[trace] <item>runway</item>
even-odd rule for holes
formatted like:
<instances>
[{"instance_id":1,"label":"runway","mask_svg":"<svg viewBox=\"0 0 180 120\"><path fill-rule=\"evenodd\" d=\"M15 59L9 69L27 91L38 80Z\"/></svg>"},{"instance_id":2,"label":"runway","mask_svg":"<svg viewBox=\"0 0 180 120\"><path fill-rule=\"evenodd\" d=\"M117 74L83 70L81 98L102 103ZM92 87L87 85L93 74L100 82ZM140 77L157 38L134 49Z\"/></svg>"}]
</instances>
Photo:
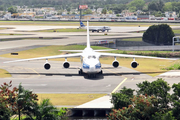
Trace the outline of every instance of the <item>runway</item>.
<instances>
[{"instance_id":1,"label":"runway","mask_svg":"<svg viewBox=\"0 0 180 120\"><path fill-rule=\"evenodd\" d=\"M78 76L78 68L81 63L71 62L71 69L66 69L62 68L62 61L49 61L52 66L51 70L46 71L43 67L45 60L39 60L41 61L22 62L3 64L0 65L0 68L7 70L12 76L11 78L0 78L0 85L4 82L9 82L11 79L13 82L13 86L17 86L21 83L27 89L33 89L34 92L39 93L105 93L109 94L115 90L118 91L124 86L128 88L137 89L136 84L145 80L153 81L159 77L152 77L146 74L141 73L132 69L127 68L123 67L120 67L116 69L112 68L111 65L103 65L103 67L108 67L108 69L103 69L103 75L98 76L95 78L90 79L86 76ZM86 42L86 32L74 33L31 33L27 32L29 35L7 36L0 36L0 39L14 38L33 37L61 37L61 39L40 39L36 40L32 39L24 40L20 40L6 41L0 42L0 54L3 54L11 52L15 52L28 49L31 49L42 46L55 45L63 45L79 43ZM136 31L140 27L126 28L120 28L116 27L109 34L108 32L109 36L104 36L103 33L91 33L90 37L91 41L97 41L105 39L129 37L135 37L142 36L142 33L125 33L131 31ZM171 79L175 80L173 82L178 82L179 78L180 77L170 78L166 76L169 83L173 84ZM10 32L19 33L12 30L2 30L2 33L12 33ZM0 58L0 62L12 60L13 59L7 58ZM124 32L118 32L114 33L113 31L119 30ZM28 29L26 26L24 29ZM142 30L147 28L141 28Z\"/></svg>"}]
</instances>

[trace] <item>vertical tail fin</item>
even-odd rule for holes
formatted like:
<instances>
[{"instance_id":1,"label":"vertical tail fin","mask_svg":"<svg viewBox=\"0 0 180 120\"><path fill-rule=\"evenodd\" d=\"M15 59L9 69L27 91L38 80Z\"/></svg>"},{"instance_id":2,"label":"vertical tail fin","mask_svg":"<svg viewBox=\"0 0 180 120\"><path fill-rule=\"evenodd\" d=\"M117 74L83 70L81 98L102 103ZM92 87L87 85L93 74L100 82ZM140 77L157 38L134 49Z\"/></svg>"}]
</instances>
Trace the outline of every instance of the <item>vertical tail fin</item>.
<instances>
[{"instance_id":1,"label":"vertical tail fin","mask_svg":"<svg viewBox=\"0 0 180 120\"><path fill-rule=\"evenodd\" d=\"M80 23L80 27L85 27L85 26L81 20Z\"/></svg>"},{"instance_id":2,"label":"vertical tail fin","mask_svg":"<svg viewBox=\"0 0 180 120\"><path fill-rule=\"evenodd\" d=\"M89 30L89 22L87 20L87 48L90 48L90 43Z\"/></svg>"}]
</instances>

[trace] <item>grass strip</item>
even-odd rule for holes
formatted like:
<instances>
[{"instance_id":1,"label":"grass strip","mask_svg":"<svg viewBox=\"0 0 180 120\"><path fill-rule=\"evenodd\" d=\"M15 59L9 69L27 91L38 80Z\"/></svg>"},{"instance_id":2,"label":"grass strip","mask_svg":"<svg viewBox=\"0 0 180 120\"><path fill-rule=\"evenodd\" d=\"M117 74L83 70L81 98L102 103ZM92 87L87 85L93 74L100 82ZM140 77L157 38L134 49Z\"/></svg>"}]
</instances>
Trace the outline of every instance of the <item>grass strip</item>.
<instances>
[{"instance_id":1,"label":"grass strip","mask_svg":"<svg viewBox=\"0 0 180 120\"><path fill-rule=\"evenodd\" d=\"M0 78L11 77L12 77L10 73L7 71L3 69L0 69Z\"/></svg>"},{"instance_id":2,"label":"grass strip","mask_svg":"<svg viewBox=\"0 0 180 120\"><path fill-rule=\"evenodd\" d=\"M67 22L68 21L0 21L0 25L28 25L43 26L79 26L79 22L75 22L71 21ZM139 22L138 23L134 22L90 22L90 24L89 22L90 26L117 26L132 27L147 27L153 25L158 23L145 23L141 22L143 23ZM172 26L176 26L180 24L177 23L167 23ZM86 25L86 22L83 23Z\"/></svg>"},{"instance_id":3,"label":"grass strip","mask_svg":"<svg viewBox=\"0 0 180 120\"><path fill-rule=\"evenodd\" d=\"M50 99L50 100L53 105L80 105L95 99L105 96L107 94L38 94L38 98L39 100L38 102L42 101L44 99L48 99L46 98Z\"/></svg>"},{"instance_id":4,"label":"grass strip","mask_svg":"<svg viewBox=\"0 0 180 120\"><path fill-rule=\"evenodd\" d=\"M37 32L85 32L87 30L83 29L71 28L67 28L65 29L58 29L46 30L34 31ZM32 32L32 31L31 30L31 32Z\"/></svg>"},{"instance_id":5,"label":"grass strip","mask_svg":"<svg viewBox=\"0 0 180 120\"><path fill-rule=\"evenodd\" d=\"M39 57L57 55L64 54L67 52L61 52L58 50L82 50L87 46L79 45L72 45L70 46L50 46L38 48L33 49L24 51L20 51L18 56L13 56L10 54L8 54L0 55L0 57L16 58L23 59ZM151 59L137 58L136 61L140 64L135 70L139 71L146 74L153 76L155 76L167 71L167 70L163 68L166 68L174 64L177 61L161 60L155 59ZM153 56L153 55L157 56L163 54L168 55L172 53L171 51L131 51L125 51L115 50L117 51L112 51L109 53L124 54L133 54L144 55L148 55ZM131 58L119 58L118 56L117 60L119 61L120 65L121 66L122 66L133 69L130 65L133 59ZM101 63L106 64L112 64L112 61L114 61L114 58L112 57L103 57L101 58L100 59ZM80 62L80 58L68 58L68 61L71 62ZM93 49L110 49L108 48L96 46L92 46ZM60 58L62 59L53 59L51 60L64 61L64 58ZM179 55L179 52L175 52L174 55Z\"/></svg>"},{"instance_id":6,"label":"grass strip","mask_svg":"<svg viewBox=\"0 0 180 120\"><path fill-rule=\"evenodd\" d=\"M8 34L0 34L0 36L8 36L11 35L9 36L16 35L23 35L21 34L17 34L12 33Z\"/></svg>"}]
</instances>

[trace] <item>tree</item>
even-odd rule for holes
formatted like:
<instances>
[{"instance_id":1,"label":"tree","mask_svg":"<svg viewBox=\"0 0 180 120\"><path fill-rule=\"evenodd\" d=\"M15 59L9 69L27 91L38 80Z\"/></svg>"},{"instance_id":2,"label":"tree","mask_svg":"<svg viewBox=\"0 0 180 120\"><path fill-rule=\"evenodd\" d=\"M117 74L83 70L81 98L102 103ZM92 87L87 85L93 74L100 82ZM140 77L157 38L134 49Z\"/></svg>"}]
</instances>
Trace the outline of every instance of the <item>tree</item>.
<instances>
[{"instance_id":1,"label":"tree","mask_svg":"<svg viewBox=\"0 0 180 120\"><path fill-rule=\"evenodd\" d=\"M17 8L12 6L8 8L8 12L12 13L10 14L17 13Z\"/></svg>"},{"instance_id":2,"label":"tree","mask_svg":"<svg viewBox=\"0 0 180 120\"><path fill-rule=\"evenodd\" d=\"M174 11L178 13L180 12L180 2L172 2L172 11Z\"/></svg>"},{"instance_id":3,"label":"tree","mask_svg":"<svg viewBox=\"0 0 180 120\"><path fill-rule=\"evenodd\" d=\"M165 3L161 0L157 1L156 2L154 1L148 4L148 10L153 11L161 11L162 13L163 10L164 4Z\"/></svg>"},{"instance_id":4,"label":"tree","mask_svg":"<svg viewBox=\"0 0 180 120\"><path fill-rule=\"evenodd\" d=\"M173 110L173 115L179 120L180 118L180 113L179 115L180 107L180 83L176 84L172 84L174 85L172 87L174 92L171 97L173 102L173 107L174 105Z\"/></svg>"},{"instance_id":5,"label":"tree","mask_svg":"<svg viewBox=\"0 0 180 120\"><path fill-rule=\"evenodd\" d=\"M171 2L167 2L167 4L166 2L163 8L164 11L172 11L173 9L172 3Z\"/></svg>"},{"instance_id":6,"label":"tree","mask_svg":"<svg viewBox=\"0 0 180 120\"><path fill-rule=\"evenodd\" d=\"M108 119L113 120L117 119L130 120L172 120L179 119L180 115L179 116L180 104L180 82L179 84L175 84L173 85L174 91L173 89L174 93L172 96L169 94L170 88L169 84L161 78L160 78L155 81L151 82L145 81L141 83L137 84L137 85L139 89L136 92L138 93L135 95L133 95L133 91L130 89L124 88L120 91L121 95L122 96L117 96L120 98L115 98L113 103L115 107L116 105L117 107L116 103L120 104L122 105L118 108L113 109L111 113L107 115ZM122 99L125 95L129 96L129 100L127 100L125 96L124 98L126 99ZM121 103L125 103L126 100L126 105ZM121 102L118 101L121 100ZM112 97L113 99L113 94ZM171 103L171 108L170 106Z\"/></svg>"},{"instance_id":7,"label":"tree","mask_svg":"<svg viewBox=\"0 0 180 120\"><path fill-rule=\"evenodd\" d=\"M142 83L137 84L137 85L139 89L137 93L139 95L141 94L146 95L146 94L150 96L152 96L152 95L156 97L158 100L159 105L158 106L163 109L171 107L167 104L170 102L170 94L168 92L170 91L170 87L167 82L162 79L163 78L158 78L157 80L150 83L151 82L145 81Z\"/></svg>"},{"instance_id":8,"label":"tree","mask_svg":"<svg viewBox=\"0 0 180 120\"><path fill-rule=\"evenodd\" d=\"M18 110L19 120L20 120L21 113L22 114L27 115L28 117L32 119L34 117L32 117L34 113L35 109L35 106L37 106L37 99L38 101L37 97L38 97L37 95L32 93L33 92L29 90L25 90L20 83L18 88L19 92L18 90L17 104L17 108Z\"/></svg>"},{"instance_id":9,"label":"tree","mask_svg":"<svg viewBox=\"0 0 180 120\"><path fill-rule=\"evenodd\" d=\"M128 105L128 107L123 107L120 109L113 109L113 111L108 115L108 119L113 120L119 119L120 120L157 120L154 118L159 118L163 116L164 112L160 109L158 109L158 101L156 97L154 96L140 95L136 95L138 96L134 96L131 100L130 98L131 104Z\"/></svg>"},{"instance_id":10,"label":"tree","mask_svg":"<svg viewBox=\"0 0 180 120\"><path fill-rule=\"evenodd\" d=\"M84 14L92 14L91 8L90 10L89 8L82 13Z\"/></svg>"},{"instance_id":11,"label":"tree","mask_svg":"<svg viewBox=\"0 0 180 120\"><path fill-rule=\"evenodd\" d=\"M135 91L129 88L128 90L126 87L123 87L122 90L119 91L119 93L113 93L112 96L111 103L113 103L115 109L120 109L118 108L127 107L130 103L131 105L131 101L128 100L133 97L133 92Z\"/></svg>"},{"instance_id":12,"label":"tree","mask_svg":"<svg viewBox=\"0 0 180 120\"><path fill-rule=\"evenodd\" d=\"M126 9L126 5L122 4L117 4L119 5L114 4L116 5L113 5L112 10L113 10L115 14L119 14L120 13L125 9Z\"/></svg>"},{"instance_id":13,"label":"tree","mask_svg":"<svg viewBox=\"0 0 180 120\"><path fill-rule=\"evenodd\" d=\"M107 14L107 10L108 9L104 8L101 13L103 14Z\"/></svg>"},{"instance_id":14,"label":"tree","mask_svg":"<svg viewBox=\"0 0 180 120\"><path fill-rule=\"evenodd\" d=\"M17 106L16 108L17 103L16 101L18 89L15 87L12 89L9 88L12 87L12 81L8 82L10 83L3 83L0 87L0 104L1 102L0 107L0 119L3 120L9 120L11 116L17 113Z\"/></svg>"},{"instance_id":15,"label":"tree","mask_svg":"<svg viewBox=\"0 0 180 120\"><path fill-rule=\"evenodd\" d=\"M62 108L58 111L50 102L49 99L45 99L42 103L38 105L37 100L37 95L32 93L32 91L24 89L21 84L20 84L18 88L15 87L12 89L9 88L12 87L12 81L8 82L10 83L3 83L0 87L0 120L10 120L10 117L18 114L20 120L21 118L22 113L26 118L23 120L58 120L64 118L65 118L66 113L67 109L66 108Z\"/></svg>"},{"instance_id":16,"label":"tree","mask_svg":"<svg viewBox=\"0 0 180 120\"><path fill-rule=\"evenodd\" d=\"M145 1L143 0L135 0L131 1L128 5L128 7L129 9L133 7L134 8L136 8L136 10L142 10L145 4Z\"/></svg>"},{"instance_id":17,"label":"tree","mask_svg":"<svg viewBox=\"0 0 180 120\"><path fill-rule=\"evenodd\" d=\"M58 111L56 107L53 106L49 99L44 99L36 108L35 114L36 120L58 120L64 118L64 117L66 113L67 109L62 108Z\"/></svg>"},{"instance_id":18,"label":"tree","mask_svg":"<svg viewBox=\"0 0 180 120\"><path fill-rule=\"evenodd\" d=\"M131 7L129 7L129 11L134 12L138 9L134 6Z\"/></svg>"},{"instance_id":19,"label":"tree","mask_svg":"<svg viewBox=\"0 0 180 120\"><path fill-rule=\"evenodd\" d=\"M107 12L110 14L112 14L113 13L111 9L110 11Z\"/></svg>"},{"instance_id":20,"label":"tree","mask_svg":"<svg viewBox=\"0 0 180 120\"><path fill-rule=\"evenodd\" d=\"M175 36L174 33L169 25L165 24L161 24L159 25L153 25L149 27L143 35L143 38L142 38L144 42L146 42L158 45L162 44L165 45L172 45L172 38Z\"/></svg>"}]
</instances>

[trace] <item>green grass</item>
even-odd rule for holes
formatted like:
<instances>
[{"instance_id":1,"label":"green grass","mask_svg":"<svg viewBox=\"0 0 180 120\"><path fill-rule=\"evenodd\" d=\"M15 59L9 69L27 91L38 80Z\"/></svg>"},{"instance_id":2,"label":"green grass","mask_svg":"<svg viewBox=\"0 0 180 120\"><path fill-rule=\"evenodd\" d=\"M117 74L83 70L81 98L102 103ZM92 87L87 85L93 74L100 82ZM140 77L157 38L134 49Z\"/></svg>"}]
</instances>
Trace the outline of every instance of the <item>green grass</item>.
<instances>
[{"instance_id":1,"label":"green grass","mask_svg":"<svg viewBox=\"0 0 180 120\"><path fill-rule=\"evenodd\" d=\"M3 30L8 28L0 28L0 30Z\"/></svg>"},{"instance_id":2,"label":"green grass","mask_svg":"<svg viewBox=\"0 0 180 120\"><path fill-rule=\"evenodd\" d=\"M72 45L70 46L50 46L33 49L24 51L20 51L18 56L13 56L9 54L1 55L0 56L0 57L17 58L22 59L38 57L49 56L63 54L67 53L65 52L61 52L57 50L82 50L87 46L79 45ZM141 58L136 59L139 64L140 64L135 70L146 73L147 74L153 76L155 76L167 71L168 70L166 70L162 68L166 68L174 64L176 62L174 61L165 60L149 59L139 59ZM141 54L143 53L147 55L150 53L155 54L166 53L170 53L170 51L131 51L125 51L115 50L117 51L112 51L109 53L115 53L120 54L124 53L137 54ZM132 69L130 65L133 59L131 58L117 58L117 60L119 60L121 66L127 67ZM112 61L114 61L114 58L112 57L102 57L104 58L100 58L100 61L105 64L112 64ZM80 62L80 58L68 58L68 61L79 62ZM92 46L93 49L108 49L108 48L96 46ZM62 59L53 59L55 60L64 61L64 58L60 58ZM178 52L177 53L178 55Z\"/></svg>"},{"instance_id":3,"label":"green grass","mask_svg":"<svg viewBox=\"0 0 180 120\"><path fill-rule=\"evenodd\" d=\"M72 22L68 21L70 22L58 21L0 21L0 25L30 25L45 26L79 26L79 22ZM151 25L158 24L156 23L144 23L128 22L90 22L90 24L89 22L90 26L117 26L132 27L139 27L139 26L143 27L147 27ZM169 25L173 26L177 26L180 25L180 24L173 23L169 23ZM83 23L86 24L86 22Z\"/></svg>"},{"instance_id":4,"label":"green grass","mask_svg":"<svg viewBox=\"0 0 180 120\"><path fill-rule=\"evenodd\" d=\"M17 56L13 56L10 54L8 54L0 55L1 57L14 58L24 59L29 58L40 57L47 56L56 55L63 54L66 52L62 52L58 50L81 50L85 49L86 46L80 45L73 45L69 46L50 46L37 48L24 51L17 52L20 54ZM94 49L107 49L109 48L94 46L91 47Z\"/></svg>"},{"instance_id":5,"label":"green grass","mask_svg":"<svg viewBox=\"0 0 180 120\"><path fill-rule=\"evenodd\" d=\"M176 63L170 66L171 67L163 68L166 70L180 70L180 62L176 62Z\"/></svg>"},{"instance_id":6,"label":"green grass","mask_svg":"<svg viewBox=\"0 0 180 120\"><path fill-rule=\"evenodd\" d=\"M7 34L0 34L0 36L8 36L11 35L9 36L16 35L21 35L23 34L18 34L11 33Z\"/></svg>"},{"instance_id":7,"label":"green grass","mask_svg":"<svg viewBox=\"0 0 180 120\"><path fill-rule=\"evenodd\" d=\"M11 74L7 71L3 69L0 69L0 78L12 77Z\"/></svg>"},{"instance_id":8,"label":"green grass","mask_svg":"<svg viewBox=\"0 0 180 120\"><path fill-rule=\"evenodd\" d=\"M51 103L54 105L80 105L95 99L105 96L107 94L38 94L39 104L41 101L42 100L48 98L49 98Z\"/></svg>"},{"instance_id":9,"label":"green grass","mask_svg":"<svg viewBox=\"0 0 180 120\"><path fill-rule=\"evenodd\" d=\"M174 34L180 34L180 29L173 29ZM144 33L146 31L139 31L139 33ZM133 32L136 33L138 32Z\"/></svg>"},{"instance_id":10,"label":"green grass","mask_svg":"<svg viewBox=\"0 0 180 120\"><path fill-rule=\"evenodd\" d=\"M180 34L180 29L175 29L173 30L174 34Z\"/></svg>"},{"instance_id":11,"label":"green grass","mask_svg":"<svg viewBox=\"0 0 180 120\"><path fill-rule=\"evenodd\" d=\"M128 38L126 39L122 39L122 41L142 41L142 38Z\"/></svg>"},{"instance_id":12,"label":"green grass","mask_svg":"<svg viewBox=\"0 0 180 120\"><path fill-rule=\"evenodd\" d=\"M72 29L68 28L66 29L59 29L47 30L35 31L36 32L85 32L86 30L85 29L81 29L73 28ZM32 31L31 30L31 32L32 32Z\"/></svg>"}]
</instances>

